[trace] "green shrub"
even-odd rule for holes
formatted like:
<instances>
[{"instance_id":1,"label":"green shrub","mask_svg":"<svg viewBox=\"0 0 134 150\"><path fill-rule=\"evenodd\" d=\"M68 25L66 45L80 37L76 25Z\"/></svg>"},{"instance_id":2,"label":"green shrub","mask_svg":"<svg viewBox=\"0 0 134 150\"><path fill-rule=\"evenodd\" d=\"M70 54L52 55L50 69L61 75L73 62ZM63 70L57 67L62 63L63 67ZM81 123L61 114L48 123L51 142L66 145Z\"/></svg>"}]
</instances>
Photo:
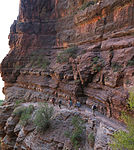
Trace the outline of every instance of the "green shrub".
<instances>
[{"instance_id":1,"label":"green shrub","mask_svg":"<svg viewBox=\"0 0 134 150\"><path fill-rule=\"evenodd\" d=\"M20 117L22 116L20 115L24 112L22 111L25 111L26 107L25 106L21 106L21 107L16 108L13 113L15 116Z\"/></svg>"},{"instance_id":2,"label":"green shrub","mask_svg":"<svg viewBox=\"0 0 134 150\"><path fill-rule=\"evenodd\" d=\"M0 106L3 104L4 100L0 100Z\"/></svg>"},{"instance_id":3,"label":"green shrub","mask_svg":"<svg viewBox=\"0 0 134 150\"><path fill-rule=\"evenodd\" d=\"M127 132L120 130L114 133L112 138L112 142L109 144L112 149L115 150L134 150L134 118L129 115L125 114L127 113L122 113L122 118L126 124L127 128ZM128 101L131 110L134 110L134 94L131 94Z\"/></svg>"},{"instance_id":4,"label":"green shrub","mask_svg":"<svg viewBox=\"0 0 134 150\"><path fill-rule=\"evenodd\" d=\"M126 85L127 83L127 85L131 83L131 81L127 79L125 83Z\"/></svg>"},{"instance_id":5,"label":"green shrub","mask_svg":"<svg viewBox=\"0 0 134 150\"><path fill-rule=\"evenodd\" d=\"M129 95L128 103L131 110L134 110L134 93L130 92Z\"/></svg>"},{"instance_id":6,"label":"green shrub","mask_svg":"<svg viewBox=\"0 0 134 150\"><path fill-rule=\"evenodd\" d=\"M93 71L97 72L101 71L102 67L101 65L96 65L93 69Z\"/></svg>"},{"instance_id":7,"label":"green shrub","mask_svg":"<svg viewBox=\"0 0 134 150\"><path fill-rule=\"evenodd\" d=\"M38 50L36 51L31 53L30 58L30 65L33 67L37 67L41 68L45 70L50 64L49 60L45 57L44 58L45 53L44 55L44 50Z\"/></svg>"},{"instance_id":8,"label":"green shrub","mask_svg":"<svg viewBox=\"0 0 134 150\"><path fill-rule=\"evenodd\" d=\"M31 115L34 109L34 106L33 105L29 105L28 107L25 106L17 108L14 112L15 115L19 117L20 117L20 124L24 125L25 126L30 118L31 118Z\"/></svg>"},{"instance_id":9,"label":"green shrub","mask_svg":"<svg viewBox=\"0 0 134 150\"><path fill-rule=\"evenodd\" d=\"M100 58L101 57L95 56L97 57L94 57L92 61L94 63L92 64L97 64Z\"/></svg>"},{"instance_id":10,"label":"green shrub","mask_svg":"<svg viewBox=\"0 0 134 150\"><path fill-rule=\"evenodd\" d=\"M88 136L88 140L91 147L95 146L94 145L95 139L94 133L92 131Z\"/></svg>"},{"instance_id":11,"label":"green shrub","mask_svg":"<svg viewBox=\"0 0 134 150\"><path fill-rule=\"evenodd\" d=\"M41 104L38 110L37 110L35 114L34 123L37 128L37 131L42 132L46 131L50 126L50 122L53 115L53 107L49 107L48 104L44 103L45 104Z\"/></svg>"},{"instance_id":12,"label":"green shrub","mask_svg":"<svg viewBox=\"0 0 134 150\"><path fill-rule=\"evenodd\" d=\"M25 100L21 99L23 100L16 100L15 103L15 107L19 105L20 105L20 104L25 102Z\"/></svg>"},{"instance_id":13,"label":"green shrub","mask_svg":"<svg viewBox=\"0 0 134 150\"><path fill-rule=\"evenodd\" d=\"M84 127L83 128L84 121L78 116L76 116L72 118L73 131L66 131L65 134L66 137L70 138L70 140L74 148L77 149L79 148L81 140L82 140L82 136Z\"/></svg>"},{"instance_id":14,"label":"green shrub","mask_svg":"<svg viewBox=\"0 0 134 150\"><path fill-rule=\"evenodd\" d=\"M127 66L134 66L134 58L130 60L129 60L127 64Z\"/></svg>"},{"instance_id":15,"label":"green shrub","mask_svg":"<svg viewBox=\"0 0 134 150\"><path fill-rule=\"evenodd\" d=\"M1 143L2 138L0 136L0 148L1 150L1 146L2 142Z\"/></svg>"},{"instance_id":16,"label":"green shrub","mask_svg":"<svg viewBox=\"0 0 134 150\"><path fill-rule=\"evenodd\" d=\"M104 63L103 59L98 56L94 57L92 60L92 64L91 64L93 71L97 72L101 71L102 67L103 69Z\"/></svg>"},{"instance_id":17,"label":"green shrub","mask_svg":"<svg viewBox=\"0 0 134 150\"><path fill-rule=\"evenodd\" d=\"M113 62L112 64L112 68L114 72L117 72L121 70L122 66L123 65L121 65L117 62Z\"/></svg>"},{"instance_id":18,"label":"green shrub","mask_svg":"<svg viewBox=\"0 0 134 150\"><path fill-rule=\"evenodd\" d=\"M18 70L19 70L23 67L19 65L15 65L15 69Z\"/></svg>"},{"instance_id":19,"label":"green shrub","mask_svg":"<svg viewBox=\"0 0 134 150\"><path fill-rule=\"evenodd\" d=\"M75 58L76 57L77 49L79 49L75 46L68 48L64 50L64 51L59 53L57 57L57 63L61 63L68 62L70 57Z\"/></svg>"},{"instance_id":20,"label":"green shrub","mask_svg":"<svg viewBox=\"0 0 134 150\"><path fill-rule=\"evenodd\" d=\"M130 150L134 150L134 118L126 116L126 120L123 120L126 122L127 126L127 128L128 132L127 132L120 130L114 133L112 139L112 143L110 145L113 150L121 150L125 149Z\"/></svg>"},{"instance_id":21,"label":"green shrub","mask_svg":"<svg viewBox=\"0 0 134 150\"><path fill-rule=\"evenodd\" d=\"M35 67L37 66L38 67L45 69L50 65L50 62L47 60L49 59L43 58L43 56L41 57L37 57L35 61L32 62L32 66Z\"/></svg>"},{"instance_id":22,"label":"green shrub","mask_svg":"<svg viewBox=\"0 0 134 150\"><path fill-rule=\"evenodd\" d=\"M51 63L47 60L49 59L45 59L42 63L41 68L46 69L50 64Z\"/></svg>"},{"instance_id":23,"label":"green shrub","mask_svg":"<svg viewBox=\"0 0 134 150\"><path fill-rule=\"evenodd\" d=\"M97 0L93 0L93 1L86 2L81 6L80 10L84 10L88 7L92 5L95 5L97 2Z\"/></svg>"}]
</instances>

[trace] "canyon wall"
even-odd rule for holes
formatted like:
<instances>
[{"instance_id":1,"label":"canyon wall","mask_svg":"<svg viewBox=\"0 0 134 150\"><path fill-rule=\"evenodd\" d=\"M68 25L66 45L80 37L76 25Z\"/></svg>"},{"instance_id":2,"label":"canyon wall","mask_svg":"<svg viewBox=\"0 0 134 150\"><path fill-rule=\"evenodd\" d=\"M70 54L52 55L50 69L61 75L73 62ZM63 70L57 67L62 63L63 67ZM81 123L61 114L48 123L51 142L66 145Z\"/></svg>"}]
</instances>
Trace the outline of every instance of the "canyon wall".
<instances>
[{"instance_id":1,"label":"canyon wall","mask_svg":"<svg viewBox=\"0 0 134 150\"><path fill-rule=\"evenodd\" d=\"M128 91L134 91L134 4L133 0L106 0L95 2L96 1L80 0L21 0L18 18L13 24L10 29L9 39L10 51L1 64L1 72L5 85L3 91L6 97L6 103L11 104L18 100L24 100L27 102L38 102L48 100L54 97L58 100L62 99L64 105L67 105L68 99L72 98L73 102L80 101L82 105L90 108L93 104L97 104L98 111L104 115L115 119L119 119L122 110L126 110Z\"/></svg>"}]
</instances>

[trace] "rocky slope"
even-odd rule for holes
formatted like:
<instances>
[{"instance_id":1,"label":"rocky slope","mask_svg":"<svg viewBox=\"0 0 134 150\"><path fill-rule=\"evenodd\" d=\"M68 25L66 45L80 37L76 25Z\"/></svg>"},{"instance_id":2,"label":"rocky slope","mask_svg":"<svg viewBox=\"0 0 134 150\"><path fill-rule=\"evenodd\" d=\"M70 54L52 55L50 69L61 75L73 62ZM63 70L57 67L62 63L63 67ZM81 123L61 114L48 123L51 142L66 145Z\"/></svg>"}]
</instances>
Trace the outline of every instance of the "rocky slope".
<instances>
[{"instance_id":1,"label":"rocky slope","mask_svg":"<svg viewBox=\"0 0 134 150\"><path fill-rule=\"evenodd\" d=\"M134 4L133 0L105 0L96 2L87 0L30 0L20 0L20 9L18 18L11 27L9 38L10 51L1 64L1 71L2 77L5 82L5 86L3 90L6 97L6 103L1 114L5 114L4 119L0 126L1 130L1 136L5 137L8 135L4 128L6 121L10 116L14 108L13 104L17 101L22 99L26 102L36 102L48 100L54 97L58 100L62 99L64 105L67 105L69 97L71 97L74 104L77 100L87 107L91 107L95 103L97 104L99 112L108 117L118 119L122 110L126 110L126 100L128 96L128 90L134 90L134 10ZM17 138L14 138L13 146ZM16 124L13 127L14 130Z\"/></svg>"},{"instance_id":2,"label":"rocky slope","mask_svg":"<svg viewBox=\"0 0 134 150\"><path fill-rule=\"evenodd\" d=\"M2 127L1 132L1 136L5 135L2 139L2 150L58 150L77 150L71 142L70 138L66 136L66 133L69 133L71 130L71 136L73 136L73 133L74 127L72 123L73 118L78 116L82 118L83 122L83 124L81 124L83 127L82 137L79 143L79 149L82 150L110 150L110 148L108 144L111 140L112 133L117 130L121 129L122 130L126 130L124 126L118 123L117 121L109 119L100 114L96 112L96 116L93 116L93 115L90 109L82 106L79 110L76 108L72 107L72 109L68 108L64 106L62 106L61 110L58 106L54 106L54 113L53 117L51 121L51 126L44 132L38 132L37 128L34 123L34 118L36 111L38 111L40 107L40 104L36 103L22 103L14 107L13 105L7 105L1 106L0 110L1 112L1 118L0 126ZM33 109L31 115L30 113L30 118L26 119L26 117L22 119L21 111L23 111L25 107L26 108L32 107ZM9 110L13 110L14 109L13 113ZM49 106L53 106L50 103ZM25 116L27 116L27 113L25 113ZM8 114L6 113L8 110Z\"/></svg>"}]
</instances>

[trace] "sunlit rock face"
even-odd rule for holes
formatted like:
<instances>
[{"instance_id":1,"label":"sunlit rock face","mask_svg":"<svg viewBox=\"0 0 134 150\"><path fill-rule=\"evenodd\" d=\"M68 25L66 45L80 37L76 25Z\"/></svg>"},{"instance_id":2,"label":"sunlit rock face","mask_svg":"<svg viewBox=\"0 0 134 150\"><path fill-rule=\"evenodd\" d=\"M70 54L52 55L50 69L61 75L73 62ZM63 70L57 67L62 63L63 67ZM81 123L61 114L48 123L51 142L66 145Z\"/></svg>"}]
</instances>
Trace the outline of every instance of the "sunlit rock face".
<instances>
[{"instance_id":1,"label":"sunlit rock face","mask_svg":"<svg viewBox=\"0 0 134 150\"><path fill-rule=\"evenodd\" d=\"M1 64L1 71L2 77L5 82L4 92L5 94L7 103L12 103L19 99L23 99L29 102L35 102L48 100L52 97L63 100L63 104L67 106L67 100L71 97L74 103L78 100L84 105L89 107L96 102L98 109L98 111L108 117L119 119L122 110L126 110L126 100L128 96L128 90L134 90L134 11L133 0L104 0L96 2L88 2L88 0L21 0L18 18L13 24L10 29L9 39L10 51Z\"/></svg>"}]
</instances>

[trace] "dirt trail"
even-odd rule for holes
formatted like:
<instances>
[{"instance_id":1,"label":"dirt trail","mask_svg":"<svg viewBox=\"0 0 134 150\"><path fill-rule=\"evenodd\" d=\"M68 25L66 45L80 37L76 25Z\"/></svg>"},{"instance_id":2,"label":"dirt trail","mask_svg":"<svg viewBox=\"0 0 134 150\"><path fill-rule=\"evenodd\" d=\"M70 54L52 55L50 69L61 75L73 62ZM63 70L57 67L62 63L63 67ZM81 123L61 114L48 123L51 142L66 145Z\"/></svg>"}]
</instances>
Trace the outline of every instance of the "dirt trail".
<instances>
[{"instance_id":1,"label":"dirt trail","mask_svg":"<svg viewBox=\"0 0 134 150\"><path fill-rule=\"evenodd\" d=\"M61 110L58 106L54 106L55 108L55 110L62 111L67 111L74 112L72 113L78 112L84 116L88 119L90 116L90 119L95 119L105 124L106 125L107 125L115 129L116 130L122 130L126 131L126 128L124 124L119 122L116 120L112 118L112 119L107 117L96 111L95 113L95 117L94 117L90 108L84 105L85 106L83 106L78 110L77 108L73 107L71 109L66 106L63 106L63 104Z\"/></svg>"},{"instance_id":2,"label":"dirt trail","mask_svg":"<svg viewBox=\"0 0 134 150\"><path fill-rule=\"evenodd\" d=\"M127 131L125 125L112 118L108 118L108 117L103 115L100 113L96 111L95 113L95 117L94 117L90 108L85 105L84 105L79 109L75 107L69 108L68 106L62 105L61 108L61 110L58 105L55 105L54 107L55 111L63 112L67 111L65 112L70 112L74 113L78 112L79 113L83 115L81 116L83 116L88 119L88 118L93 119L95 119L99 121L100 122L104 123L104 124L109 126L110 127L114 128L116 130L122 130ZM36 106L39 104L37 103L27 103L23 104L23 105L27 106L32 104L32 105ZM47 103L51 106L54 106L50 103Z\"/></svg>"}]
</instances>

